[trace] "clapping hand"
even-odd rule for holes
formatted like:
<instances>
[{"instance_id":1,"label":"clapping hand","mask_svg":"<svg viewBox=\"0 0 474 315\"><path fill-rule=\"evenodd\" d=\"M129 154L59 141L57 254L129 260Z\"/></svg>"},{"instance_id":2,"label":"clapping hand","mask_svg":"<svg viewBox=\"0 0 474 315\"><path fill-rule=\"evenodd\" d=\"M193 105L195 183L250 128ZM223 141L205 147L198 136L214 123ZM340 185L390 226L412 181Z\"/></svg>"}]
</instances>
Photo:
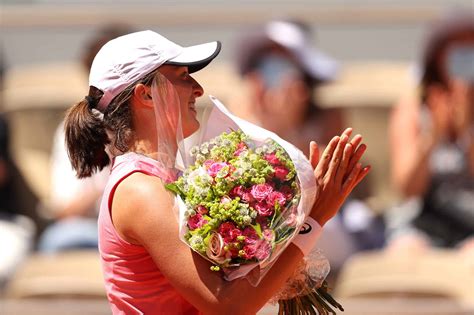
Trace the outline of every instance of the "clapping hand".
<instances>
[{"instance_id":1,"label":"clapping hand","mask_svg":"<svg viewBox=\"0 0 474 315\"><path fill-rule=\"evenodd\" d=\"M317 185L317 192L315 202L310 214L321 226L334 216L348 196L361 180L367 175L370 170L370 166L362 167L360 160L366 149L366 144L361 144L363 136L357 135L350 140L352 129L348 128L339 136L334 137L329 143L320 158L318 146L313 140L310 144L310 161L314 170L314 174Z\"/></svg>"}]
</instances>

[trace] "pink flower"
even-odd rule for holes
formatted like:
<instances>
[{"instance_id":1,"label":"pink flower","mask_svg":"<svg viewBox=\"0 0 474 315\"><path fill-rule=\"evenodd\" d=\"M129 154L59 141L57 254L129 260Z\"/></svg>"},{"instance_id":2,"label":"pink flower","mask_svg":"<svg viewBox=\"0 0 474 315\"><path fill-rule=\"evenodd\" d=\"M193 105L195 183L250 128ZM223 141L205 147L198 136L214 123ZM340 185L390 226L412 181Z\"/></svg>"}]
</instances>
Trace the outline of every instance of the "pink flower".
<instances>
[{"instance_id":1,"label":"pink flower","mask_svg":"<svg viewBox=\"0 0 474 315\"><path fill-rule=\"evenodd\" d=\"M256 221L260 225L262 229L266 229L268 226L269 221L267 217L261 216L257 216Z\"/></svg>"},{"instance_id":2,"label":"pink flower","mask_svg":"<svg viewBox=\"0 0 474 315\"><path fill-rule=\"evenodd\" d=\"M254 258L256 251L256 249L255 244L251 244L249 245L245 245L242 249L243 253L242 258L249 260Z\"/></svg>"},{"instance_id":3,"label":"pink flower","mask_svg":"<svg viewBox=\"0 0 474 315\"><path fill-rule=\"evenodd\" d=\"M258 201L262 201L268 197L268 196L273 190L272 186L266 183L262 184L259 184L252 186L250 193L251 193L252 197L256 199Z\"/></svg>"},{"instance_id":4,"label":"pink flower","mask_svg":"<svg viewBox=\"0 0 474 315\"><path fill-rule=\"evenodd\" d=\"M240 154L246 150L247 150L247 147L245 143L244 142L240 142L237 146L237 148L235 152L234 151L234 156L240 156Z\"/></svg>"},{"instance_id":5,"label":"pink flower","mask_svg":"<svg viewBox=\"0 0 474 315\"><path fill-rule=\"evenodd\" d=\"M270 205L265 202L259 202L254 205L255 210L257 211L260 216L262 216L267 217L272 215L274 211L274 209L273 205Z\"/></svg>"},{"instance_id":6,"label":"pink flower","mask_svg":"<svg viewBox=\"0 0 474 315\"><path fill-rule=\"evenodd\" d=\"M237 228L233 223L229 222L223 222L219 227L218 233L223 237L225 244L235 242L238 236L242 235L242 231Z\"/></svg>"},{"instance_id":7,"label":"pink flower","mask_svg":"<svg viewBox=\"0 0 474 315\"><path fill-rule=\"evenodd\" d=\"M205 207L201 205L198 205L197 209L196 210L197 213L203 215L203 214L207 214L208 213L208 209Z\"/></svg>"},{"instance_id":8,"label":"pink flower","mask_svg":"<svg viewBox=\"0 0 474 315\"><path fill-rule=\"evenodd\" d=\"M242 197L242 196L245 192L245 187L244 187L241 185L237 185L229 193L231 197Z\"/></svg>"},{"instance_id":9,"label":"pink flower","mask_svg":"<svg viewBox=\"0 0 474 315\"><path fill-rule=\"evenodd\" d=\"M286 199L284 194L278 191L273 191L269 196L267 200L267 203L272 206L274 206L276 201L280 206L284 206L285 202L286 204Z\"/></svg>"},{"instance_id":10,"label":"pink flower","mask_svg":"<svg viewBox=\"0 0 474 315\"><path fill-rule=\"evenodd\" d=\"M245 192L244 192L241 198L242 200L243 201L249 204L253 202L254 200L254 199L251 193L247 191Z\"/></svg>"},{"instance_id":11,"label":"pink flower","mask_svg":"<svg viewBox=\"0 0 474 315\"><path fill-rule=\"evenodd\" d=\"M259 241L259 237L257 233L254 228L251 227L247 227L243 229L242 235L246 237L244 241L245 244L253 244L257 242L258 239Z\"/></svg>"},{"instance_id":12,"label":"pink flower","mask_svg":"<svg viewBox=\"0 0 474 315\"><path fill-rule=\"evenodd\" d=\"M260 261L267 258L270 254L271 248L271 246L269 242L262 240L263 241L259 242L255 252L255 258L256 258Z\"/></svg>"},{"instance_id":13,"label":"pink flower","mask_svg":"<svg viewBox=\"0 0 474 315\"><path fill-rule=\"evenodd\" d=\"M191 231L201 227L208 222L204 219L201 214L198 213L193 216L190 216L188 219L188 225Z\"/></svg>"},{"instance_id":14,"label":"pink flower","mask_svg":"<svg viewBox=\"0 0 474 315\"><path fill-rule=\"evenodd\" d=\"M206 253L209 258L217 262L218 263L223 263L225 260L224 242L222 238L218 233L214 232L212 232L209 241L208 246L206 249Z\"/></svg>"},{"instance_id":15,"label":"pink flower","mask_svg":"<svg viewBox=\"0 0 474 315\"><path fill-rule=\"evenodd\" d=\"M227 166L227 163L223 162L215 162L211 164L207 170L207 172L210 176L215 177L217 177L216 176L220 170L226 166Z\"/></svg>"},{"instance_id":16,"label":"pink flower","mask_svg":"<svg viewBox=\"0 0 474 315\"><path fill-rule=\"evenodd\" d=\"M203 163L207 170L208 169L209 169L210 166L214 163L216 163L212 160L207 160Z\"/></svg>"},{"instance_id":17,"label":"pink flower","mask_svg":"<svg viewBox=\"0 0 474 315\"><path fill-rule=\"evenodd\" d=\"M236 186L229 192L230 196L234 198L236 197L240 197L240 199L244 202L249 204L254 201L253 195L249 192L250 191L243 186L239 185L237 186Z\"/></svg>"},{"instance_id":18,"label":"pink flower","mask_svg":"<svg viewBox=\"0 0 474 315\"><path fill-rule=\"evenodd\" d=\"M274 172L275 177L276 177L281 180L284 181L289 172L285 167L281 166L274 166Z\"/></svg>"},{"instance_id":19,"label":"pink flower","mask_svg":"<svg viewBox=\"0 0 474 315\"><path fill-rule=\"evenodd\" d=\"M290 186L284 185L279 190L280 192L284 194L286 199L289 200L293 198L293 191Z\"/></svg>"},{"instance_id":20,"label":"pink flower","mask_svg":"<svg viewBox=\"0 0 474 315\"><path fill-rule=\"evenodd\" d=\"M270 164L274 166L277 165L281 165L281 161L278 158L274 153L270 153L272 154L266 154L264 157L264 159L270 163Z\"/></svg>"},{"instance_id":21,"label":"pink flower","mask_svg":"<svg viewBox=\"0 0 474 315\"><path fill-rule=\"evenodd\" d=\"M270 229L265 229L262 233L264 239L270 242L274 241L275 237L275 236L274 232Z\"/></svg>"},{"instance_id":22,"label":"pink flower","mask_svg":"<svg viewBox=\"0 0 474 315\"><path fill-rule=\"evenodd\" d=\"M245 259L251 259L255 258L261 261L269 256L271 250L271 246L267 241L261 240L257 242L252 244L245 245L242 250L243 250L243 255L241 256Z\"/></svg>"}]
</instances>

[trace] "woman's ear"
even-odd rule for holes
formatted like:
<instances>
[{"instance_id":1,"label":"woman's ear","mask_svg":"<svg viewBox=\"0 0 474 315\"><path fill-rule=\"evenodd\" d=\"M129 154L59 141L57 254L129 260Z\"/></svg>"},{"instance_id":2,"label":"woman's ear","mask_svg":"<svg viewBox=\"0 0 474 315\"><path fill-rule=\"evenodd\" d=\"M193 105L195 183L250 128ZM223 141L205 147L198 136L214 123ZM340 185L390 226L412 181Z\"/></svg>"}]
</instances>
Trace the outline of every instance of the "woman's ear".
<instances>
[{"instance_id":1,"label":"woman's ear","mask_svg":"<svg viewBox=\"0 0 474 315\"><path fill-rule=\"evenodd\" d=\"M133 98L139 103L145 105L143 106L148 106L153 107L153 104L151 94L151 89L150 87L140 83L135 86L133 93Z\"/></svg>"}]
</instances>

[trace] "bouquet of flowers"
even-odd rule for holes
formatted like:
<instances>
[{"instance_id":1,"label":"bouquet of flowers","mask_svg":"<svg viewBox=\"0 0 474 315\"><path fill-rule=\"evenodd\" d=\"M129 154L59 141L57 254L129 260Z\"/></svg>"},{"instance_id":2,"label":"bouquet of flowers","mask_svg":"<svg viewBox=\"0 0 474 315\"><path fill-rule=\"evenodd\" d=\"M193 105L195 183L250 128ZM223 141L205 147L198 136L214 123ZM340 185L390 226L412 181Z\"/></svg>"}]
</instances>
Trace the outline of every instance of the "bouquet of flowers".
<instances>
[{"instance_id":1,"label":"bouquet of flowers","mask_svg":"<svg viewBox=\"0 0 474 315\"><path fill-rule=\"evenodd\" d=\"M241 131L231 131L191 149L191 154L196 160L195 164L187 168L177 181L166 186L179 195L184 202L186 209L184 213L185 230L184 239L190 247L215 264L212 269L230 271L236 267L257 263L261 266L284 246L296 230L297 207L300 199L300 191L294 165L282 147L270 139L260 144L252 140Z\"/></svg>"},{"instance_id":2,"label":"bouquet of flowers","mask_svg":"<svg viewBox=\"0 0 474 315\"><path fill-rule=\"evenodd\" d=\"M311 165L302 152L276 135L230 114L219 101L211 97L215 106L203 114L201 121L201 130L194 136L196 144L189 150L180 149L181 153L186 152L180 159L184 164L182 175L174 182L167 184L167 188L176 194L181 239L204 258L212 262L211 270L222 271L226 280L232 280L244 277L253 285L257 285L276 259L299 231L314 201L316 193L316 185ZM281 298L286 301L280 309L285 315L284 306L298 297L279 294ZM305 280L304 286L311 284L311 288L302 293L306 294L323 283L309 283Z\"/></svg>"}]
</instances>

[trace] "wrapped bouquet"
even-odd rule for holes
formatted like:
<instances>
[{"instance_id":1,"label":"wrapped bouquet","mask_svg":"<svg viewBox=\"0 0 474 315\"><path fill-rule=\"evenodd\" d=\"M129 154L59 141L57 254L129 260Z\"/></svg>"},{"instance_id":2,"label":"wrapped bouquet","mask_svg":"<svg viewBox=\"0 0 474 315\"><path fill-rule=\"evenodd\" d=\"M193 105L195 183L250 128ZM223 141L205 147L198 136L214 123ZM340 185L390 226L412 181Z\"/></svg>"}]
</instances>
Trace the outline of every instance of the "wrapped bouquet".
<instances>
[{"instance_id":1,"label":"wrapped bouquet","mask_svg":"<svg viewBox=\"0 0 474 315\"><path fill-rule=\"evenodd\" d=\"M276 259L299 231L313 204L317 189L311 165L302 152L275 134L230 114L219 101L211 97L214 104L201 118L201 130L193 136L195 144L190 150L179 150L187 153L180 157L183 167L182 175L174 182L168 184L167 188L175 193L177 197L181 239L203 257L212 263L211 270L223 272L225 279L230 280L244 277L253 285L257 285ZM299 296L313 296L313 291L320 300L314 299L301 308L302 312L308 307L313 311L313 306L319 310L332 310L327 304L335 305L331 298L315 291L324 287L324 282L308 282L311 278L305 277L304 282L296 281L307 289L290 296L284 293L291 289L285 289L275 299L281 301L280 310L281 314L293 314L286 306L298 300ZM323 281L328 271L321 270ZM304 265L301 270L308 270ZM295 274L294 279L300 277Z\"/></svg>"},{"instance_id":2,"label":"wrapped bouquet","mask_svg":"<svg viewBox=\"0 0 474 315\"><path fill-rule=\"evenodd\" d=\"M192 149L191 154L197 161L185 170L182 176L175 182L166 186L180 196L184 203L183 223L184 239L189 246L204 257L214 263L213 270L223 269L228 275L245 265L254 267L258 264L262 268L287 242L295 232L297 225L298 208L301 192L294 165L284 149L271 138L262 143L252 140L241 131L230 131L210 140Z\"/></svg>"}]
</instances>

